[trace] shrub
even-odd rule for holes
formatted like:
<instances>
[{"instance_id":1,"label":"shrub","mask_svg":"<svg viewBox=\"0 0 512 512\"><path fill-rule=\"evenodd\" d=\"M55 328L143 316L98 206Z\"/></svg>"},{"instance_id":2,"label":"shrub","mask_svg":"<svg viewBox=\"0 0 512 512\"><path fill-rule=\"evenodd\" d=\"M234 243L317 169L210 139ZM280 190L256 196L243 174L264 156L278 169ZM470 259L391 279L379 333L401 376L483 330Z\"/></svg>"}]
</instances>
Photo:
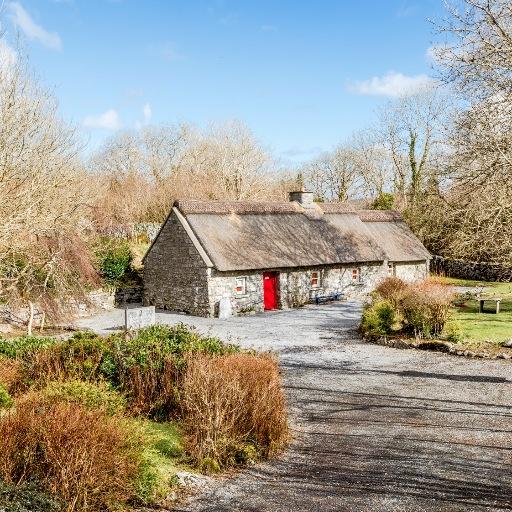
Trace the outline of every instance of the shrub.
<instances>
[{"instance_id":1,"label":"shrub","mask_svg":"<svg viewBox=\"0 0 512 512\"><path fill-rule=\"evenodd\" d=\"M116 286L126 273L128 273L131 269L133 257L129 244L125 241L108 239L103 239L100 243L96 250L96 254L98 261L99 272L106 283L111 286Z\"/></svg>"},{"instance_id":2,"label":"shrub","mask_svg":"<svg viewBox=\"0 0 512 512\"><path fill-rule=\"evenodd\" d=\"M6 484L0 481L0 511L11 512L60 512L64 509L64 505L56 498L48 493L43 491L36 483L32 482L14 486Z\"/></svg>"},{"instance_id":3,"label":"shrub","mask_svg":"<svg viewBox=\"0 0 512 512\"><path fill-rule=\"evenodd\" d=\"M388 277L380 282L375 289L377 296L390 302L394 308L399 308L406 294L408 293L410 285L397 277Z\"/></svg>"},{"instance_id":4,"label":"shrub","mask_svg":"<svg viewBox=\"0 0 512 512\"><path fill-rule=\"evenodd\" d=\"M393 209L395 200L394 195L390 193L382 192L374 201L372 205L372 209L383 210L389 210Z\"/></svg>"},{"instance_id":5,"label":"shrub","mask_svg":"<svg viewBox=\"0 0 512 512\"><path fill-rule=\"evenodd\" d=\"M7 409L11 407L14 403L14 402L7 390L0 384L0 410L3 409Z\"/></svg>"},{"instance_id":6,"label":"shrub","mask_svg":"<svg viewBox=\"0 0 512 512\"><path fill-rule=\"evenodd\" d=\"M132 412L162 419L167 419L176 407L178 392L176 383L186 364L185 354L193 352L201 352L209 354L225 354L239 350L237 346L224 344L217 338L199 335L194 329L182 324L174 326L156 325L131 333L127 338L120 336L110 337L113 373L109 376L114 385L127 393Z\"/></svg>"},{"instance_id":7,"label":"shrub","mask_svg":"<svg viewBox=\"0 0 512 512\"><path fill-rule=\"evenodd\" d=\"M92 333L77 333L70 338L60 342L42 346L38 349L16 353L16 359L19 364L19 372L16 387L19 392L33 386L40 388L46 386L49 382L70 379L90 381L94 382L102 378L104 371L104 367L109 365L105 358L108 353L108 345L105 339Z\"/></svg>"},{"instance_id":8,"label":"shrub","mask_svg":"<svg viewBox=\"0 0 512 512\"><path fill-rule=\"evenodd\" d=\"M188 440L188 450L194 460L203 469L209 471L246 462L249 457L260 456L271 456L286 443L288 432L285 399L281 385L277 361L268 355L245 354L216 355L198 354L188 357L186 369L182 380L180 402L185 432Z\"/></svg>"},{"instance_id":9,"label":"shrub","mask_svg":"<svg viewBox=\"0 0 512 512\"><path fill-rule=\"evenodd\" d=\"M47 491L60 497L67 503L66 511L99 511L112 510L135 496L135 480L140 471L142 462L142 446L139 438L120 418L107 416L101 410L89 410L75 403L48 402L40 398L32 398L18 401L17 407L6 413L0 420L0 478L9 484L21 484L34 480L39 482Z\"/></svg>"},{"instance_id":10,"label":"shrub","mask_svg":"<svg viewBox=\"0 0 512 512\"><path fill-rule=\"evenodd\" d=\"M381 300L365 307L362 318L361 328L364 333L373 336L380 336L388 334L395 330L399 330L400 324L398 318L398 312L390 301L386 300Z\"/></svg>"},{"instance_id":11,"label":"shrub","mask_svg":"<svg viewBox=\"0 0 512 512\"><path fill-rule=\"evenodd\" d=\"M464 335L462 325L458 322L454 320L450 320L445 326L445 332L447 340L453 343L458 343L464 341Z\"/></svg>"},{"instance_id":12,"label":"shrub","mask_svg":"<svg viewBox=\"0 0 512 512\"><path fill-rule=\"evenodd\" d=\"M22 357L24 355L30 354L38 350L54 345L58 341L54 338L31 336L21 336L21 337L9 339L4 339L0 338L0 356L4 356L10 358Z\"/></svg>"},{"instance_id":13,"label":"shrub","mask_svg":"<svg viewBox=\"0 0 512 512\"><path fill-rule=\"evenodd\" d=\"M412 333L417 336L430 337L441 333L449 317L453 298L453 294L449 288L428 280L418 283L407 283L395 277L391 277L382 281L376 288L374 293L373 302L364 312L361 329L365 333L376 335L388 334L394 330L401 330Z\"/></svg>"},{"instance_id":14,"label":"shrub","mask_svg":"<svg viewBox=\"0 0 512 512\"><path fill-rule=\"evenodd\" d=\"M240 349L234 345L224 344L217 338L199 335L195 330L182 324L174 326L166 326L158 325L130 333L112 335L106 338L87 332L77 333L68 339L60 342L33 344L34 350L17 350L12 353L17 363L17 372L11 388L21 392L31 387L42 389L52 381L77 380L91 382L108 381L112 387L127 395L129 409L135 414L142 414L166 420L176 408L177 391L176 382L185 365L185 354L192 352L202 352L210 354L222 354L235 352ZM4 366L0 360L0 378Z\"/></svg>"},{"instance_id":15,"label":"shrub","mask_svg":"<svg viewBox=\"0 0 512 512\"><path fill-rule=\"evenodd\" d=\"M20 362L15 360L4 357L0 357L0 385L3 385L7 391L11 394L15 392L17 387L22 379L21 367Z\"/></svg>"},{"instance_id":16,"label":"shrub","mask_svg":"<svg viewBox=\"0 0 512 512\"><path fill-rule=\"evenodd\" d=\"M126 399L119 393L110 389L107 384L100 382L95 384L74 380L76 381L53 382L43 389L41 393L48 403L62 402L75 403L84 406L87 410L98 409L103 410L109 415L119 414L124 411L126 404Z\"/></svg>"},{"instance_id":17,"label":"shrub","mask_svg":"<svg viewBox=\"0 0 512 512\"><path fill-rule=\"evenodd\" d=\"M405 319L409 327L416 335L420 334L426 337L438 335L442 332L445 324L449 318L453 297L453 293L444 286L425 281L421 283L409 285L408 290L403 300L401 305Z\"/></svg>"}]
</instances>

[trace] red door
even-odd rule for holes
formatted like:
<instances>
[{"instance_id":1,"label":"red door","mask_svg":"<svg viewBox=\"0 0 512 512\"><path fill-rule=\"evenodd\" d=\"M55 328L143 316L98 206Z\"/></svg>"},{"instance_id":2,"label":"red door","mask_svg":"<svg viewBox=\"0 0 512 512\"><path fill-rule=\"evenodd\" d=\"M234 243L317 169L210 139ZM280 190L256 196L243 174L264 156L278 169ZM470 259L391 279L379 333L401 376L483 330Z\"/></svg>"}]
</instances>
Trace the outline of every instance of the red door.
<instances>
[{"instance_id":1,"label":"red door","mask_svg":"<svg viewBox=\"0 0 512 512\"><path fill-rule=\"evenodd\" d=\"M264 310L272 310L277 309L278 305L277 275L277 273L273 272L263 272L263 284L264 306Z\"/></svg>"}]
</instances>

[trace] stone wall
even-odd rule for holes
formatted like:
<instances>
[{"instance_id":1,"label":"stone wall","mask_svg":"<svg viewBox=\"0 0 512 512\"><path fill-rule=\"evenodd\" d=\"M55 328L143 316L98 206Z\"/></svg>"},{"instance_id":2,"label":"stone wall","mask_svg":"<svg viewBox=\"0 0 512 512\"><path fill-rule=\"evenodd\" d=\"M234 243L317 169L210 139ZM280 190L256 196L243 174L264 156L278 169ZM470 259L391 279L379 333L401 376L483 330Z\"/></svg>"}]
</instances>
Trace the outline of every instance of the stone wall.
<instances>
[{"instance_id":1,"label":"stone wall","mask_svg":"<svg viewBox=\"0 0 512 512\"><path fill-rule=\"evenodd\" d=\"M151 250L146 257L144 268L144 282L143 301L144 305L153 305L159 308L201 316L211 316L211 310L208 295L208 271L207 267L175 213L173 212L167 221Z\"/></svg>"},{"instance_id":2,"label":"stone wall","mask_svg":"<svg viewBox=\"0 0 512 512\"><path fill-rule=\"evenodd\" d=\"M101 234L111 237L128 240L143 239L152 242L156 237L160 229L161 225L160 223L137 223L135 224L121 224L107 227L100 230Z\"/></svg>"},{"instance_id":3,"label":"stone wall","mask_svg":"<svg viewBox=\"0 0 512 512\"><path fill-rule=\"evenodd\" d=\"M339 292L343 292L348 298L363 298L373 290L378 281L387 276L387 267L377 263L364 265L342 266L325 266L290 270L286 269L277 270L279 277L279 306L284 309L301 306L309 302L316 295L327 295ZM210 314L216 316L218 312L218 304L221 298L228 296L231 300L232 308L234 313L260 312L264 310L263 297L263 271L220 272L212 270L209 280L209 286L211 306ZM236 294L236 277L245 277L246 283L246 291L242 294ZM312 272L320 272L320 282L318 287L311 287ZM352 278L352 268L358 268L360 272L360 278L354 282Z\"/></svg>"},{"instance_id":4,"label":"stone wall","mask_svg":"<svg viewBox=\"0 0 512 512\"><path fill-rule=\"evenodd\" d=\"M135 304L143 302L143 288L140 286L132 286L134 287L117 288L115 291L115 304L118 305Z\"/></svg>"},{"instance_id":5,"label":"stone wall","mask_svg":"<svg viewBox=\"0 0 512 512\"><path fill-rule=\"evenodd\" d=\"M221 298L228 297L231 299L232 308L234 313L245 313L263 311L263 276L262 272L220 272L212 269L208 282L210 298L210 312L211 316L217 316L218 312L218 305ZM245 277L246 287L245 293L237 294L235 290L237 277Z\"/></svg>"},{"instance_id":6,"label":"stone wall","mask_svg":"<svg viewBox=\"0 0 512 512\"><path fill-rule=\"evenodd\" d=\"M394 264L394 270L395 276L405 281L415 281L422 280L427 278L429 273L429 267L428 262L424 263L410 262L398 262Z\"/></svg>"},{"instance_id":7,"label":"stone wall","mask_svg":"<svg viewBox=\"0 0 512 512\"><path fill-rule=\"evenodd\" d=\"M469 262L444 258L439 256L434 256L431 262L431 271L439 275L457 278L484 281L489 281L512 282L512 267L501 265L486 263Z\"/></svg>"},{"instance_id":8,"label":"stone wall","mask_svg":"<svg viewBox=\"0 0 512 512\"><path fill-rule=\"evenodd\" d=\"M315 295L329 295L341 292L348 298L363 298L374 289L377 282L386 276L387 269L381 263L361 265L345 265L318 267L307 269L298 269L282 271L279 275L280 297L281 308L286 308L299 306L309 302ZM319 272L320 280L318 287L311 287L312 272ZM359 269L359 278L354 280L351 275L353 269Z\"/></svg>"}]
</instances>

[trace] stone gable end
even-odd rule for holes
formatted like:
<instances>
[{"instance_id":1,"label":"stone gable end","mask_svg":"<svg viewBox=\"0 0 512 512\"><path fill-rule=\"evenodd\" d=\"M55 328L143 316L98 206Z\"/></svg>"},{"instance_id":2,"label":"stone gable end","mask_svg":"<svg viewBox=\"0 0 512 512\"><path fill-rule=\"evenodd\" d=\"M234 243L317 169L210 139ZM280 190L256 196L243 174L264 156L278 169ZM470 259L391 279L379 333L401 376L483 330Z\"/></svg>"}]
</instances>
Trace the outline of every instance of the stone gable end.
<instances>
[{"instance_id":1,"label":"stone gable end","mask_svg":"<svg viewBox=\"0 0 512 512\"><path fill-rule=\"evenodd\" d=\"M176 311L180 311L199 316L209 316L210 312L208 293L208 267L181 223L175 211L173 211L166 221L153 245L145 257L144 266L144 305L154 305L158 308Z\"/></svg>"}]
</instances>

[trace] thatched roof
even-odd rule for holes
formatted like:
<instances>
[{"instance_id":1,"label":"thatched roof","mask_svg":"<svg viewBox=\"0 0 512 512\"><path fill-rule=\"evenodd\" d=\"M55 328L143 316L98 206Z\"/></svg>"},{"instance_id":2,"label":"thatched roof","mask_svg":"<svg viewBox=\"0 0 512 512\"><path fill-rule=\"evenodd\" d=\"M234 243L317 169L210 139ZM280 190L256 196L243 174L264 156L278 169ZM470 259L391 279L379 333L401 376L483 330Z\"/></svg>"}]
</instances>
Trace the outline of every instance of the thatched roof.
<instances>
[{"instance_id":1,"label":"thatched roof","mask_svg":"<svg viewBox=\"0 0 512 512\"><path fill-rule=\"evenodd\" d=\"M393 261L411 261L424 260L429 257L428 252L406 226L399 213L362 210L357 211L342 203L318 203L312 208L303 208L298 202L206 201L176 201L174 206L181 213L215 268L221 271L248 270L371 262L379 262L389 259ZM378 225L385 231L379 231ZM389 239L382 240L382 235Z\"/></svg>"},{"instance_id":2,"label":"thatched roof","mask_svg":"<svg viewBox=\"0 0 512 512\"><path fill-rule=\"evenodd\" d=\"M389 220L385 221L380 219L372 221L365 221L364 226L374 239L386 253L388 260L397 262L414 261L429 259L431 255L406 224L403 220Z\"/></svg>"}]
</instances>

